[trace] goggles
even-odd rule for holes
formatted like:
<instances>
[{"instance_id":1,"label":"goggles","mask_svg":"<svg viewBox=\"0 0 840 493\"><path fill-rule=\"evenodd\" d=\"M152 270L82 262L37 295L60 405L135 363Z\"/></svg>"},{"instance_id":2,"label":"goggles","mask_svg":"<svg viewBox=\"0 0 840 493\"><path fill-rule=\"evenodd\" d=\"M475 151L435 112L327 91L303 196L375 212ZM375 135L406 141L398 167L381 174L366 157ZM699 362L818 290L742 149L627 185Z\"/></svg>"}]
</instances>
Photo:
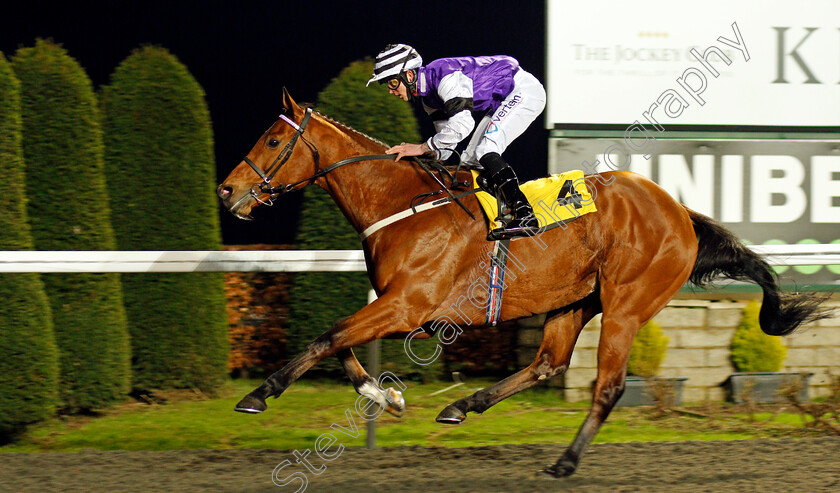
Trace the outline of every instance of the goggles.
<instances>
[{"instance_id":1,"label":"goggles","mask_svg":"<svg viewBox=\"0 0 840 493\"><path fill-rule=\"evenodd\" d=\"M396 91L399 87L401 83L401 81L398 77L395 77L388 79L385 83L389 90L393 90Z\"/></svg>"}]
</instances>

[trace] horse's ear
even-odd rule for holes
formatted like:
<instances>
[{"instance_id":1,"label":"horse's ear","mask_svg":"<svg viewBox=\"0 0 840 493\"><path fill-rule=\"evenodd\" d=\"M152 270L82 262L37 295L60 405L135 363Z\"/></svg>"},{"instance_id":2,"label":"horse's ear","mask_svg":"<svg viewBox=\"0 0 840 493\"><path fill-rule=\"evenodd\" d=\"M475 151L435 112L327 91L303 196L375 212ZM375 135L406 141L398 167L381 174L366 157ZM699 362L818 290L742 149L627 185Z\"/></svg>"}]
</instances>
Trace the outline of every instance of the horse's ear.
<instances>
[{"instance_id":1,"label":"horse's ear","mask_svg":"<svg viewBox=\"0 0 840 493\"><path fill-rule=\"evenodd\" d=\"M302 110L293 99L289 93L285 86L283 88L283 104L286 113L294 115L295 114L302 112Z\"/></svg>"}]
</instances>

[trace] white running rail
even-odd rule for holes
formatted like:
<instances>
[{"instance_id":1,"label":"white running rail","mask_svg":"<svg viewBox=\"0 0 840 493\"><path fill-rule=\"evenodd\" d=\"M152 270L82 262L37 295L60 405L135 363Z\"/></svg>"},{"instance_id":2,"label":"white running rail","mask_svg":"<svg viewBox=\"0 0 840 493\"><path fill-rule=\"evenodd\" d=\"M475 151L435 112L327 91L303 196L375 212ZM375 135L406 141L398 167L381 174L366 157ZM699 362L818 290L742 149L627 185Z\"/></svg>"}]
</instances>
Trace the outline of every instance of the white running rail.
<instances>
[{"instance_id":1,"label":"white running rail","mask_svg":"<svg viewBox=\"0 0 840 493\"><path fill-rule=\"evenodd\" d=\"M281 250L277 251L0 251L0 272L76 273L89 272L108 272L131 273L156 272L365 272L366 268L363 250ZM773 265L840 265L840 244L817 244L813 245L749 245L751 249L762 255Z\"/></svg>"},{"instance_id":2,"label":"white running rail","mask_svg":"<svg viewBox=\"0 0 840 493\"><path fill-rule=\"evenodd\" d=\"M110 272L131 273L154 272L250 272L254 271L279 272L366 272L363 250L282 250L278 251L0 251L0 272L77 272Z\"/></svg>"}]
</instances>

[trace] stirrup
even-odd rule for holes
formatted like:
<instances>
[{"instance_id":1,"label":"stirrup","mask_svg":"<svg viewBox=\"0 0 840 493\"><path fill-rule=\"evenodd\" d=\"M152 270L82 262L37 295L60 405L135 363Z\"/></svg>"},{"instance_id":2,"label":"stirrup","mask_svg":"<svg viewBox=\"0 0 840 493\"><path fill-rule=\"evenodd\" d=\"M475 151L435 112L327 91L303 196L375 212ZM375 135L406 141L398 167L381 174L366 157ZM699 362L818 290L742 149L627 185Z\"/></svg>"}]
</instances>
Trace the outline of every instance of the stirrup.
<instances>
[{"instance_id":1,"label":"stirrup","mask_svg":"<svg viewBox=\"0 0 840 493\"><path fill-rule=\"evenodd\" d=\"M487 236L487 241L495 241L518 238L521 237L532 236L538 232L540 228L534 227L517 227L512 229L498 228L490 231Z\"/></svg>"}]
</instances>

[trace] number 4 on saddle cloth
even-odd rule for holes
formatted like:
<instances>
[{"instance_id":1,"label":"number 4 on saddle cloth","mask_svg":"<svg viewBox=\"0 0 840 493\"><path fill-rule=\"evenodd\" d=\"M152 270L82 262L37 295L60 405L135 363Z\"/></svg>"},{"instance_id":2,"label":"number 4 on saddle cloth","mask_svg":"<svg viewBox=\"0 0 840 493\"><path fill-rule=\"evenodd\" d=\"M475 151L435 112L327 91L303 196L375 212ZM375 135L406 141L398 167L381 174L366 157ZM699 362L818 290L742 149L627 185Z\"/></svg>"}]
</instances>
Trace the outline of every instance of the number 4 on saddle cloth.
<instances>
[{"instance_id":1,"label":"number 4 on saddle cloth","mask_svg":"<svg viewBox=\"0 0 840 493\"><path fill-rule=\"evenodd\" d=\"M539 228L535 236L547 230L562 226L586 214L598 211L586 185L583 172L576 170L523 183L520 187L534 210L534 215L538 222ZM503 290L505 283L504 279L509 250L510 238L495 242L489 270L488 297L485 324L495 326L499 319ZM497 199L485 191L476 194L488 221L488 232L496 228L501 214ZM472 170L474 187L478 188L478 171Z\"/></svg>"},{"instance_id":2,"label":"number 4 on saddle cloth","mask_svg":"<svg viewBox=\"0 0 840 493\"><path fill-rule=\"evenodd\" d=\"M539 228L538 234L542 232L565 224L583 215L597 211L594 201L586 185L583 172L579 170L561 173L524 183L520 187L534 210L534 216L538 220ZM496 198L486 192L480 192L476 194L488 221L489 230L494 229L499 219L499 210ZM479 173L472 169L474 188L479 188L477 181Z\"/></svg>"}]
</instances>

